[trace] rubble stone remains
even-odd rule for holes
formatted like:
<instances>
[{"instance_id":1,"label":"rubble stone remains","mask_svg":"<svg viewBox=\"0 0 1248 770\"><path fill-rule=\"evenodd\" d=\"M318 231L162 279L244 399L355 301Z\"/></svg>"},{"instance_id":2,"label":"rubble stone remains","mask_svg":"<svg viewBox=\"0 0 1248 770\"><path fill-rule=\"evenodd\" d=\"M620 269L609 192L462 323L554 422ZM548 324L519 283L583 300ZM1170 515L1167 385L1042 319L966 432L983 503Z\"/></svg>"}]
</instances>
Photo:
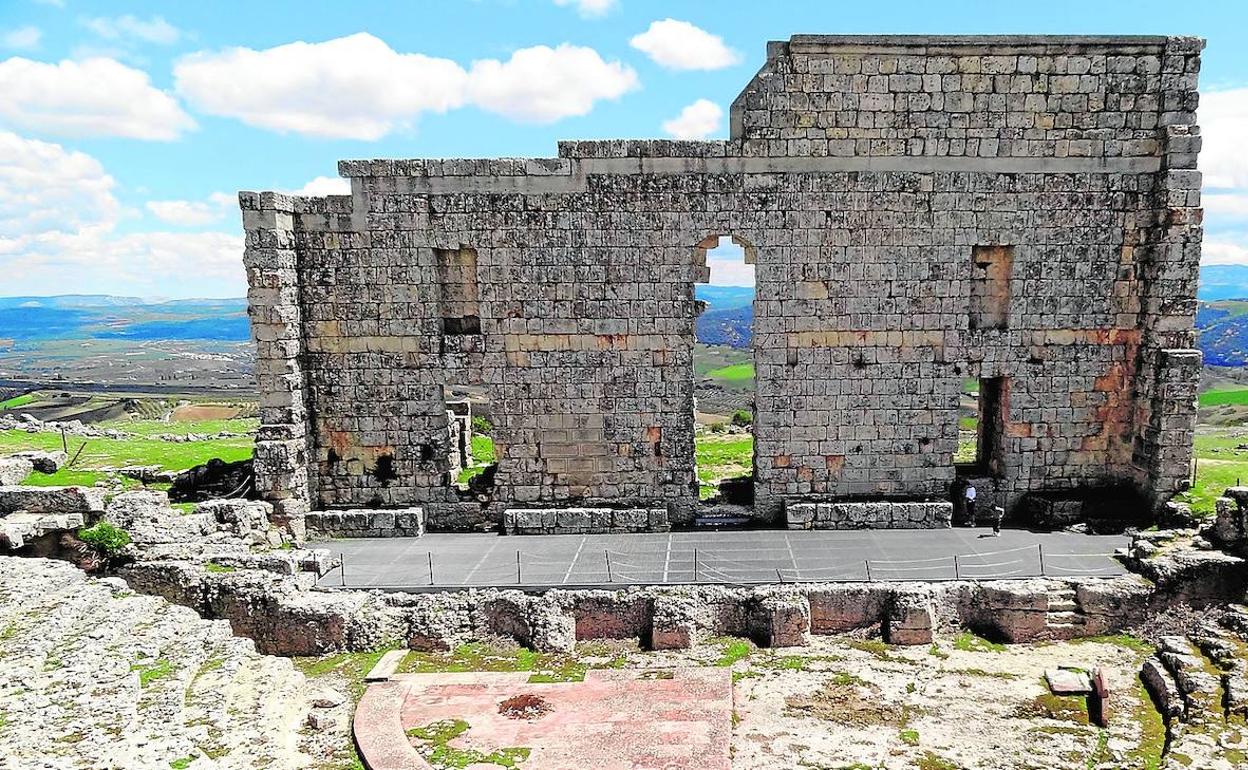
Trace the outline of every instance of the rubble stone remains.
<instances>
[{"instance_id":1,"label":"rubble stone remains","mask_svg":"<svg viewBox=\"0 0 1248 770\"><path fill-rule=\"evenodd\" d=\"M728 141L561 141L556 158L343 161L352 195L320 197L241 192L262 423L256 446L256 486L282 519L298 520L308 509L421 508L429 530L500 528L508 509L665 510L645 523L687 526L699 510L694 444L694 286L709 279L706 250L731 237L756 268L754 518L804 527L845 520L811 503L948 501L963 480L977 485L981 510L1065 506L1099 495L1131 495L1143 512L1155 511L1188 481L1200 357L1192 336L1201 230L1197 81L1203 40L1185 36L800 36L768 44L766 62L733 103ZM491 406L497 464L474 490L456 487L464 427L451 407L469 387L483 389ZM959 395L966 380L978 381L980 415L976 461L956 465ZM908 515L881 505L851 510L877 513L882 527ZM947 518L934 510L918 520L942 525Z\"/></svg>"}]
</instances>

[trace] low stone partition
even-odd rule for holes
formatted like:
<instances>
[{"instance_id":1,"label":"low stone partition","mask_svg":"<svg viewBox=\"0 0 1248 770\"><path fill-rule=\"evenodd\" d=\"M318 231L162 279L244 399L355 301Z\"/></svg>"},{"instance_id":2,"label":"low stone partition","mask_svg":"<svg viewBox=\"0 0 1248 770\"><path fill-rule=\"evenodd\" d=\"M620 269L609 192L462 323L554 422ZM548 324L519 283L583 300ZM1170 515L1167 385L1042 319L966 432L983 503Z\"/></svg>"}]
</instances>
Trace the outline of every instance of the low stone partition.
<instances>
[{"instance_id":1,"label":"low stone partition","mask_svg":"<svg viewBox=\"0 0 1248 770\"><path fill-rule=\"evenodd\" d=\"M106 490L100 488L76 486L59 487L15 486L0 486L0 515L18 512L60 514L70 513L91 514L102 512L105 507Z\"/></svg>"},{"instance_id":2,"label":"low stone partition","mask_svg":"<svg viewBox=\"0 0 1248 770\"><path fill-rule=\"evenodd\" d=\"M645 508L623 509L599 508L549 508L545 509L506 509L503 514L503 530L505 534L518 535L543 534L586 534L664 532L671 530L666 508Z\"/></svg>"},{"instance_id":3,"label":"low stone partition","mask_svg":"<svg viewBox=\"0 0 1248 770\"><path fill-rule=\"evenodd\" d=\"M952 524L953 504L947 501L917 502L872 501L868 502L785 502L786 525L790 529L921 529L948 528Z\"/></svg>"},{"instance_id":4,"label":"low stone partition","mask_svg":"<svg viewBox=\"0 0 1248 770\"><path fill-rule=\"evenodd\" d=\"M425 519L423 509L419 507L398 509L359 509L316 511L309 512L303 519L307 539L406 537L421 537L425 530Z\"/></svg>"}]
</instances>

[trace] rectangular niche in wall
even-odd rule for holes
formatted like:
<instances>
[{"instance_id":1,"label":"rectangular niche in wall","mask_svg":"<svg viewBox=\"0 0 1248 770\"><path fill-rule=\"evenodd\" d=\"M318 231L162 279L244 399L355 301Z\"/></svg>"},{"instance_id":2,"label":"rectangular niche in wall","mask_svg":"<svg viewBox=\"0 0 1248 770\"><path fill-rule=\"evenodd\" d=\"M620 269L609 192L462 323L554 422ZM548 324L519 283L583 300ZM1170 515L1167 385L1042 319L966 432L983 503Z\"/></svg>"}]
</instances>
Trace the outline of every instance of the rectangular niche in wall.
<instances>
[{"instance_id":1,"label":"rectangular niche in wall","mask_svg":"<svg viewBox=\"0 0 1248 770\"><path fill-rule=\"evenodd\" d=\"M1010 278L1014 254L1014 246L992 245L979 245L972 248L972 271L969 326L970 330L983 329L1005 329L1008 325L1010 302Z\"/></svg>"},{"instance_id":2,"label":"rectangular niche in wall","mask_svg":"<svg viewBox=\"0 0 1248 770\"><path fill-rule=\"evenodd\" d=\"M439 285L439 312L442 319L443 334L451 335L481 334L479 311L479 294L477 278L477 250L464 246L455 249L434 249Z\"/></svg>"}]
</instances>

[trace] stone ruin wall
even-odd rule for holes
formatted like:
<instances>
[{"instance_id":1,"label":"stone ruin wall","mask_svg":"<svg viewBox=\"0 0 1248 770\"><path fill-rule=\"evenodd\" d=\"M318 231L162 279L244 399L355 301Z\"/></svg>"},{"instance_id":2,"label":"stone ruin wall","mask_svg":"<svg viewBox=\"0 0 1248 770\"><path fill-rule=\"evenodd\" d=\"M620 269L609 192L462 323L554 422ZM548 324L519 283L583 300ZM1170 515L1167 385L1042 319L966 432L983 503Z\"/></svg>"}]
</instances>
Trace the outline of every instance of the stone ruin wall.
<instances>
[{"instance_id":1,"label":"stone ruin wall","mask_svg":"<svg viewBox=\"0 0 1248 770\"><path fill-rule=\"evenodd\" d=\"M785 501L948 499L957 478L958 398L965 378L995 378L1000 408L996 450L976 470L982 501L1014 506L1025 493L1127 484L1156 505L1187 483L1200 357L1192 333L1201 231L1197 73L1203 40L1171 37L798 37L769 44L767 62L733 104L729 141L563 141L556 159L343 161L351 196L310 197L241 193L262 424L256 447L258 488L288 516L312 508L423 507L431 530L497 525L505 508L580 506L667 508L672 525L687 523L698 503L693 448L694 285L708 279L704 250L720 235L738 239L755 265L756 516L779 521ZM455 386L481 386L490 397L498 459L492 501L484 506L451 488L446 399Z\"/></svg>"}]
</instances>

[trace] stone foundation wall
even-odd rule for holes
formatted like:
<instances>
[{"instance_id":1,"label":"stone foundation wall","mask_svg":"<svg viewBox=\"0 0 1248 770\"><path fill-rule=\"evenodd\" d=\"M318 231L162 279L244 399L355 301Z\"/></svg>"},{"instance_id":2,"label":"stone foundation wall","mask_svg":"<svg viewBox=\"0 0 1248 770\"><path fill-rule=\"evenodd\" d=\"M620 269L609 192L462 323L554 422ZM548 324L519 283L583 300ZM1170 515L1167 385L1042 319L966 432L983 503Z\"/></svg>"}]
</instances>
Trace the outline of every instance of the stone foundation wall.
<instances>
[{"instance_id":1,"label":"stone foundation wall","mask_svg":"<svg viewBox=\"0 0 1248 770\"><path fill-rule=\"evenodd\" d=\"M506 509L503 515L503 530L505 534L525 535L530 534L585 534L659 532L669 531L667 510L663 508L637 509L580 508L560 508L556 509Z\"/></svg>"},{"instance_id":2,"label":"stone foundation wall","mask_svg":"<svg viewBox=\"0 0 1248 770\"><path fill-rule=\"evenodd\" d=\"M899 502L881 501L877 502L838 503L785 503L786 524L789 529L920 529L947 528L951 526L954 505L949 502Z\"/></svg>"},{"instance_id":3,"label":"stone foundation wall","mask_svg":"<svg viewBox=\"0 0 1248 770\"><path fill-rule=\"evenodd\" d=\"M425 533L424 511L418 507L407 508L382 510L374 509L359 509L309 512L305 518L306 537L311 540L341 538L394 537L419 537Z\"/></svg>"}]
</instances>

